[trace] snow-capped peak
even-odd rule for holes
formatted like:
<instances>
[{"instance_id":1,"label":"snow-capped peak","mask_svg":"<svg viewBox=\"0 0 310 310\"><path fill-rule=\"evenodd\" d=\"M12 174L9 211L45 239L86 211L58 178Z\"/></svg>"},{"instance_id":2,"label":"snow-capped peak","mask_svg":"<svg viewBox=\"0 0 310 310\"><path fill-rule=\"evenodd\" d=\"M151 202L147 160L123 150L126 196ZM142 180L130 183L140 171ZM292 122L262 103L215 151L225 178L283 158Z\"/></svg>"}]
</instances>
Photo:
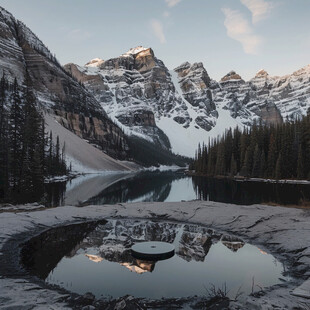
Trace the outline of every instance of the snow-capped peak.
<instances>
[{"instance_id":1,"label":"snow-capped peak","mask_svg":"<svg viewBox=\"0 0 310 310\"><path fill-rule=\"evenodd\" d=\"M241 76L234 71L231 71L221 79L221 82L225 82L231 80L240 80L242 79Z\"/></svg>"},{"instance_id":2,"label":"snow-capped peak","mask_svg":"<svg viewBox=\"0 0 310 310\"><path fill-rule=\"evenodd\" d=\"M184 62L179 66L174 69L175 72L176 70L176 72L183 69L184 68L190 68L191 66L191 64L187 61L185 62Z\"/></svg>"},{"instance_id":3,"label":"snow-capped peak","mask_svg":"<svg viewBox=\"0 0 310 310\"><path fill-rule=\"evenodd\" d=\"M99 58L94 58L85 65L87 67L99 67L104 61L103 59Z\"/></svg>"},{"instance_id":4,"label":"snow-capped peak","mask_svg":"<svg viewBox=\"0 0 310 310\"><path fill-rule=\"evenodd\" d=\"M139 47L132 48L124 54L123 55L123 56L134 55L146 50L147 50L149 49L142 46L137 46Z\"/></svg>"},{"instance_id":5,"label":"snow-capped peak","mask_svg":"<svg viewBox=\"0 0 310 310\"><path fill-rule=\"evenodd\" d=\"M258 71L255 77L267 77L269 75L268 72L263 69L259 70L261 71Z\"/></svg>"},{"instance_id":6,"label":"snow-capped peak","mask_svg":"<svg viewBox=\"0 0 310 310\"><path fill-rule=\"evenodd\" d=\"M309 74L310 74L310 64L308 65L307 65L304 67L294 72L293 75Z\"/></svg>"}]
</instances>

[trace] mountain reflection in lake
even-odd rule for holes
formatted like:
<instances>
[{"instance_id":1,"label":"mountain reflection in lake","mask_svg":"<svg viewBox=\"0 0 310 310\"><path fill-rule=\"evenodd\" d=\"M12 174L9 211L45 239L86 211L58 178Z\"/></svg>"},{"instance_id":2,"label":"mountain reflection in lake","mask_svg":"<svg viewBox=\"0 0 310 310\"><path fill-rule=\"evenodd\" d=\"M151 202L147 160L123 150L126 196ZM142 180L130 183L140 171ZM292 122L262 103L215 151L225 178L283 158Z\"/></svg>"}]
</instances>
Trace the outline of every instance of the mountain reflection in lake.
<instances>
[{"instance_id":1,"label":"mountain reflection in lake","mask_svg":"<svg viewBox=\"0 0 310 310\"><path fill-rule=\"evenodd\" d=\"M115 298L129 294L138 297L156 298L169 297L182 297L206 294L205 287L209 287L211 283L219 287L226 283L230 296L233 298L241 285L243 293L251 293L253 277L259 286L266 287L280 283L279 277L285 280L283 265L271 255L235 237L221 234L202 226L169 222L158 222L146 220L111 220L105 223L89 223L57 228L46 232L41 235L30 240L22 250L22 261L27 269L33 274L51 284L58 285L76 293L83 294L91 291L96 297L109 296ZM133 258L130 249L133 244L141 241L163 241L175 245L176 253L172 258L161 261L146 261Z\"/></svg>"},{"instance_id":2,"label":"mountain reflection in lake","mask_svg":"<svg viewBox=\"0 0 310 310\"><path fill-rule=\"evenodd\" d=\"M281 184L257 182L243 182L227 179L217 179L204 177L190 176L181 171L174 172L170 171L167 172L143 172L135 174L126 174L88 175L80 176L70 181L66 182L51 183L46 185L46 194L45 196L48 206L68 205L111 204L131 202L166 201L174 202L195 200L196 199L247 205L261 203L273 203L287 205L296 205L306 201L310 201L310 185L285 184Z\"/></svg>"}]
</instances>

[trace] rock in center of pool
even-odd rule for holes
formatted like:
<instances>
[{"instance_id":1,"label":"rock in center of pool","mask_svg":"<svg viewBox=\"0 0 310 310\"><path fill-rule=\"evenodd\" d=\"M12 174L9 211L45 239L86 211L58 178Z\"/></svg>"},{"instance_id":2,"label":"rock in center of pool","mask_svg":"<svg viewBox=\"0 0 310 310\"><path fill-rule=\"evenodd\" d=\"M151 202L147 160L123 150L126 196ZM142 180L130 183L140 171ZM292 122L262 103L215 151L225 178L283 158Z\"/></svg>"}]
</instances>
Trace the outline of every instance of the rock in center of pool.
<instances>
[{"instance_id":1,"label":"rock in center of pool","mask_svg":"<svg viewBox=\"0 0 310 310\"><path fill-rule=\"evenodd\" d=\"M175 248L172 244L164 242L141 242L134 244L131 248L131 253L133 257L137 259L152 260L163 260L168 259L174 256L175 252Z\"/></svg>"}]
</instances>

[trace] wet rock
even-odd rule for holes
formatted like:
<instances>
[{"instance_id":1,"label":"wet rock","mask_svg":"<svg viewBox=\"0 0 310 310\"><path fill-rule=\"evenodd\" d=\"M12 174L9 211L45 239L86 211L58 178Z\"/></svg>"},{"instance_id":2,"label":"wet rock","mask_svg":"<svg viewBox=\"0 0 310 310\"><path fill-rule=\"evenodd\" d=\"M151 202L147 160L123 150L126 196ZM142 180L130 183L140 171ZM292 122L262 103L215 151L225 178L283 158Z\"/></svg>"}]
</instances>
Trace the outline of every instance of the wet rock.
<instances>
[{"instance_id":1,"label":"wet rock","mask_svg":"<svg viewBox=\"0 0 310 310\"><path fill-rule=\"evenodd\" d=\"M82 310L83 308L88 309L87 307L92 307L93 304L95 300L95 296L91 293L89 292L81 296L79 296L74 300L74 304L78 305L82 307L83 306ZM89 308L91 309L93 308Z\"/></svg>"},{"instance_id":2,"label":"wet rock","mask_svg":"<svg viewBox=\"0 0 310 310\"><path fill-rule=\"evenodd\" d=\"M295 289L294 290L292 293L293 295L310 299L310 279L309 279L306 281L300 286Z\"/></svg>"},{"instance_id":3,"label":"wet rock","mask_svg":"<svg viewBox=\"0 0 310 310\"><path fill-rule=\"evenodd\" d=\"M95 310L96 308L96 307L89 305L87 306L85 306L81 309L84 310Z\"/></svg>"},{"instance_id":4,"label":"wet rock","mask_svg":"<svg viewBox=\"0 0 310 310\"><path fill-rule=\"evenodd\" d=\"M212 298L207 300L203 300L196 303L191 306L192 309L201 309L220 310L227 310L229 309L229 305L230 303L229 298L221 297L214 297Z\"/></svg>"},{"instance_id":5,"label":"wet rock","mask_svg":"<svg viewBox=\"0 0 310 310\"><path fill-rule=\"evenodd\" d=\"M149 308L145 307L141 299L135 298L131 296L125 296L118 299L111 301L102 301L97 304L98 309L111 310L121 310L125 309L132 310L145 310Z\"/></svg>"}]
</instances>

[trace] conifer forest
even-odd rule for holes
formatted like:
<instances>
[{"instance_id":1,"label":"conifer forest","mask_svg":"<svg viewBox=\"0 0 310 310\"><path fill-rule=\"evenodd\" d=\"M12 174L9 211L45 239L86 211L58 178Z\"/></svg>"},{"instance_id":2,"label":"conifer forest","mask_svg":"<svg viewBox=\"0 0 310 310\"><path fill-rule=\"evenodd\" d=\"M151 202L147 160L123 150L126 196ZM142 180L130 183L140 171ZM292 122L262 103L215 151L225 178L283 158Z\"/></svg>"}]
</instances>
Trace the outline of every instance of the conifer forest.
<instances>
[{"instance_id":1,"label":"conifer forest","mask_svg":"<svg viewBox=\"0 0 310 310\"><path fill-rule=\"evenodd\" d=\"M64 157L65 147L60 145L58 136L55 140L55 144L51 133L45 133L44 119L42 115L37 109L37 103L28 79L24 85L18 85L16 78L12 84L3 75L0 82L0 201L8 201L16 203L23 201L37 201L42 195L44 191L44 178L48 176L63 175L67 173L67 169Z\"/></svg>"},{"instance_id":2,"label":"conifer forest","mask_svg":"<svg viewBox=\"0 0 310 310\"><path fill-rule=\"evenodd\" d=\"M212 140L206 145L199 146L192 167L196 173L211 176L239 176L257 178L286 179L310 179L310 112L308 115L299 120L292 122L286 122L282 124L269 126L261 124L256 124L252 127L241 131L239 128L227 130L221 137Z\"/></svg>"}]
</instances>

